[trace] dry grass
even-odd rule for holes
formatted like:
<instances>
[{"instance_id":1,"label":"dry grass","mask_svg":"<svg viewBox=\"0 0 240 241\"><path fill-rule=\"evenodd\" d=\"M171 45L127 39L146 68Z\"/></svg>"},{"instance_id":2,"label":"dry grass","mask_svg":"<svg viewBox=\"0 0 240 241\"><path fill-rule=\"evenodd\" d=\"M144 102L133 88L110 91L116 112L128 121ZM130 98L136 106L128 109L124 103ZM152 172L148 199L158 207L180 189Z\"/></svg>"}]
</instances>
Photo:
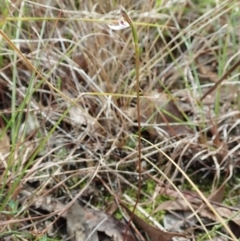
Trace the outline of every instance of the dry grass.
<instances>
[{"instance_id":1,"label":"dry grass","mask_svg":"<svg viewBox=\"0 0 240 241\"><path fill-rule=\"evenodd\" d=\"M19 191L27 185L35 188L34 196L53 196L65 203L75 196L81 196L81 200L90 207L111 208L115 198L120 198L126 201L126 192L133 200L137 194L138 167L137 150L137 125L135 79L135 54L130 30L114 31L108 27L108 23L116 23L120 1L112 1L102 4L100 0L78 1L45 1L36 1L17 1L13 4L6 2L1 4L0 81L1 127L2 132L1 169L2 220L16 220L15 224L1 225L1 233L10 233L15 240L30 234L31 230L45 231L46 223L37 221L17 222L20 218L35 216L39 210L30 210L31 198L23 205L19 205ZM236 183L239 179L239 102L239 83L238 70L232 71L205 99L200 98L237 62L239 51L239 1L204 1L200 4L195 1L148 1L121 1L136 24L139 39L141 68L140 67L142 146L142 156L143 178L140 204L153 213L161 200L162 186L171 188L174 184L180 193L194 188L186 180L186 174L204 194L211 194L220 186L225 183L226 188L224 201L235 207L238 202L239 187ZM177 165L177 169L162 153L167 154ZM52 236L48 231L48 237L60 237L55 232ZM198 229L212 230L203 225ZM185 171L185 177L179 170Z\"/></svg>"}]
</instances>

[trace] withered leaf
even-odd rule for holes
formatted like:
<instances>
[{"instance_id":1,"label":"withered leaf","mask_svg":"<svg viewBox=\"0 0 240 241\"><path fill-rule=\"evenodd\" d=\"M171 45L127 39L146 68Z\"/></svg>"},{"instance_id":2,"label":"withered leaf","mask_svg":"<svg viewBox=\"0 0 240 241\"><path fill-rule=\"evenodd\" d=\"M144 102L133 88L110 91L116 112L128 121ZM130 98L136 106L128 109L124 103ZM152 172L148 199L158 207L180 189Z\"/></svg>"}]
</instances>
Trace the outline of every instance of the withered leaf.
<instances>
[{"instance_id":1,"label":"withered leaf","mask_svg":"<svg viewBox=\"0 0 240 241\"><path fill-rule=\"evenodd\" d=\"M88 221L88 224L91 229L97 228L97 231L105 233L108 237L110 237L112 241L134 241L136 240L132 233L131 234L131 230L128 230L125 234L126 229L126 225L114 217L110 216L103 212L91 210L92 209L89 209L85 210L85 215Z\"/></svg>"},{"instance_id":2,"label":"withered leaf","mask_svg":"<svg viewBox=\"0 0 240 241\"><path fill-rule=\"evenodd\" d=\"M227 185L223 184L216 190L214 190L216 191L212 193L208 198L210 201L215 202L221 203L224 197L225 192L225 188L226 186Z\"/></svg>"},{"instance_id":3,"label":"withered leaf","mask_svg":"<svg viewBox=\"0 0 240 241\"><path fill-rule=\"evenodd\" d=\"M87 239L90 241L98 241L98 237L96 232L91 232L85 216L85 212L82 206L77 203L77 200L76 202L72 204L72 206L68 209L67 216L67 231L72 241L84 241Z\"/></svg>"},{"instance_id":4,"label":"withered leaf","mask_svg":"<svg viewBox=\"0 0 240 241\"><path fill-rule=\"evenodd\" d=\"M178 199L176 200L171 200L161 203L158 207L155 212L159 211L160 210L171 211L175 211L179 210L184 211L189 211L190 209L186 202L182 199ZM229 219L227 218L233 217L232 220L234 223L240 226L240 215L238 215L236 211L232 211L230 208L222 206L218 206L214 204L212 204L213 206L219 214L221 216L224 218ZM198 203L191 202L191 200L188 200L193 208L198 211L198 214L202 217L209 218L209 219L214 221L218 221L218 220L214 214L205 206L207 205L202 205ZM200 210L197 209L201 206Z\"/></svg>"},{"instance_id":5,"label":"withered leaf","mask_svg":"<svg viewBox=\"0 0 240 241\"><path fill-rule=\"evenodd\" d=\"M154 227L147 223L136 215L134 213L133 216L132 220L135 225L140 228L147 233L147 234L152 240L153 241L172 241L172 238L175 237L186 237L186 235L178 233L166 232ZM132 215L132 211L129 210L125 205L121 203L121 205L127 212L130 216Z\"/></svg>"},{"instance_id":6,"label":"withered leaf","mask_svg":"<svg viewBox=\"0 0 240 241\"><path fill-rule=\"evenodd\" d=\"M88 227L90 231L96 229L96 231L103 233L108 237L110 237L111 241L136 241L134 236L129 229L125 238L126 225L114 217L110 216L105 213L100 211L96 211L92 209L84 208L80 207L80 209L75 207L79 204L75 204L66 212L61 212L61 216L67 219L67 225L70 226L76 222L85 223ZM32 202L35 207L40 208L49 212L55 212L60 214L61 211L66 209L66 205L63 204L54 198L48 197L41 197L41 196ZM25 188L27 189L21 190L21 194L25 196L30 197L34 191L33 189L29 189L32 191L28 191L29 188ZM69 236L75 233L68 229ZM78 226L75 228L79 229L82 228ZM83 215L84 212L84 217ZM80 231L82 230L77 230Z\"/></svg>"},{"instance_id":7,"label":"withered leaf","mask_svg":"<svg viewBox=\"0 0 240 241\"><path fill-rule=\"evenodd\" d=\"M159 93L154 91L149 93L141 98L140 99L141 118L141 122L151 124L163 124L160 128L169 133L170 136L176 136L184 134L188 134L192 132L184 123L184 118L182 113L179 109L176 100L169 98L169 96L163 93ZM148 127L147 130L152 137L158 136L157 131L152 127ZM132 119L136 119L136 113L135 109L129 109L127 113Z\"/></svg>"},{"instance_id":8,"label":"withered leaf","mask_svg":"<svg viewBox=\"0 0 240 241\"><path fill-rule=\"evenodd\" d=\"M155 213L156 213L163 210L168 211L174 211L178 210L185 211L189 211L190 209L188 205L185 201L186 200L181 199L178 199L174 200L169 200L162 203L158 206L154 212ZM193 208L197 209L198 206L194 204L191 204Z\"/></svg>"},{"instance_id":9,"label":"withered leaf","mask_svg":"<svg viewBox=\"0 0 240 241\"><path fill-rule=\"evenodd\" d=\"M4 133L2 129L0 129L0 155L3 156L8 153L9 153L10 149L10 143L8 135L7 135L5 131Z\"/></svg>"}]
</instances>

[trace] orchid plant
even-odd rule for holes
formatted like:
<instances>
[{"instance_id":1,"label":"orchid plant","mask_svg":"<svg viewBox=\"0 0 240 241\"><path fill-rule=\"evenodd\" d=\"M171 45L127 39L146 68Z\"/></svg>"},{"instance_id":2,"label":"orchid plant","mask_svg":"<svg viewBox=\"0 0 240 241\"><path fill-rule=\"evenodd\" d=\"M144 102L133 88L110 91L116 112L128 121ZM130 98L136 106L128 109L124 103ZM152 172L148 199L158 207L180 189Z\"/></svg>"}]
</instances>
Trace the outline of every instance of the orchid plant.
<instances>
[{"instance_id":1,"label":"orchid plant","mask_svg":"<svg viewBox=\"0 0 240 241\"><path fill-rule=\"evenodd\" d=\"M140 112L140 97L139 76L139 52L138 39L137 32L135 26L133 22L129 16L126 10L121 6L120 9L121 17L119 21L118 20L118 25L107 25L113 30L121 30L130 27L131 29L133 39L135 48L135 59L136 79L136 84L137 102L138 132L138 171L139 171L138 188L137 199L132 212L132 216L130 218L129 222L132 220L135 209L140 197L141 181L141 133Z\"/></svg>"}]
</instances>

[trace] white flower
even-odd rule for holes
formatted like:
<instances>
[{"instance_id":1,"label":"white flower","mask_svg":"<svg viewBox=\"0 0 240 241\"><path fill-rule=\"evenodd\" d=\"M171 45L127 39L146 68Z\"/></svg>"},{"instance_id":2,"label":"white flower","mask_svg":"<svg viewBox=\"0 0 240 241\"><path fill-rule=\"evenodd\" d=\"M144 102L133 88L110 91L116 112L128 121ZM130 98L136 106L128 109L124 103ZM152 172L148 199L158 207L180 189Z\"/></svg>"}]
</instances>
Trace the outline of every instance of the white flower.
<instances>
[{"instance_id":1,"label":"white flower","mask_svg":"<svg viewBox=\"0 0 240 241\"><path fill-rule=\"evenodd\" d=\"M125 21L123 17L120 17L122 18L118 21L118 25L108 25L110 29L115 30L120 30L130 27L130 25Z\"/></svg>"}]
</instances>

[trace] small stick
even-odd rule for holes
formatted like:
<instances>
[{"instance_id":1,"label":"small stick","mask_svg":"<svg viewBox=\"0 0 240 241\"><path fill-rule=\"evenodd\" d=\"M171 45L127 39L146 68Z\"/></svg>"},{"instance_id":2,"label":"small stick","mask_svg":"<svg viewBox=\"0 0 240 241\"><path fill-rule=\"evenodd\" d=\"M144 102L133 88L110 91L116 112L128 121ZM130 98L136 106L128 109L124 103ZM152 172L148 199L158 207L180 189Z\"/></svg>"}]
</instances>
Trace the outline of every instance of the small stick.
<instances>
[{"instance_id":1,"label":"small stick","mask_svg":"<svg viewBox=\"0 0 240 241\"><path fill-rule=\"evenodd\" d=\"M221 83L225 79L240 65L240 59L226 72L225 73L215 84L212 88L211 88L200 98L199 102L200 102L204 99L205 99L207 95L208 95L216 89Z\"/></svg>"}]
</instances>

